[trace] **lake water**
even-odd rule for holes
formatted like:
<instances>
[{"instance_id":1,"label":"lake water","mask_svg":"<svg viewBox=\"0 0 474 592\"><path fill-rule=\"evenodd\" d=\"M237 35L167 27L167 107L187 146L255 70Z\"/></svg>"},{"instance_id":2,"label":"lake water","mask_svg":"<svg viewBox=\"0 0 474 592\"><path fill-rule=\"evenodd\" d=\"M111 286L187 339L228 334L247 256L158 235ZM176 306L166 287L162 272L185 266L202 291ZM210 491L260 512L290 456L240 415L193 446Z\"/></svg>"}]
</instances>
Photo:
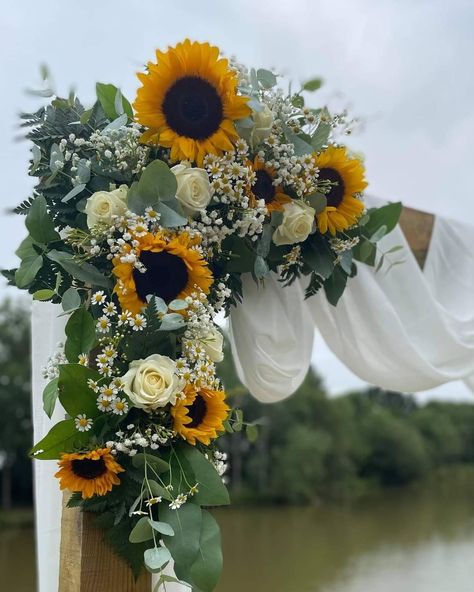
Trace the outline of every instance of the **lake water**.
<instances>
[{"instance_id":1,"label":"lake water","mask_svg":"<svg viewBox=\"0 0 474 592\"><path fill-rule=\"evenodd\" d=\"M474 471L463 470L407 489L394 490L350 506L323 506L316 508L275 507L233 508L216 513L222 527L225 553L225 571L217 592L472 592L474 588ZM0 531L0 589L10 592L34 592L34 555L31 529L9 529Z\"/></svg>"}]
</instances>

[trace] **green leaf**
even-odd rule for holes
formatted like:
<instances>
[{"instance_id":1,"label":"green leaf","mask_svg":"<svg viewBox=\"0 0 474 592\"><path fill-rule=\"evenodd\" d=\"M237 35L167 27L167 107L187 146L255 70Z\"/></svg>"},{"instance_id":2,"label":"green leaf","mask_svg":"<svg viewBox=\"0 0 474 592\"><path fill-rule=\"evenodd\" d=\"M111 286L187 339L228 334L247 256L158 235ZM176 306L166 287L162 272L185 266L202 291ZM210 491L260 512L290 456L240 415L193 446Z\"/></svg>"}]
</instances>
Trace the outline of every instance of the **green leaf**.
<instances>
[{"instance_id":1,"label":"green leaf","mask_svg":"<svg viewBox=\"0 0 474 592\"><path fill-rule=\"evenodd\" d=\"M353 254L353 258L358 261L365 263L369 265L374 265L375 258L376 252L376 245L372 243L368 240L362 239L352 250Z\"/></svg>"},{"instance_id":2,"label":"green leaf","mask_svg":"<svg viewBox=\"0 0 474 592\"><path fill-rule=\"evenodd\" d=\"M97 287L110 288L112 285L112 280L92 265L84 262L78 263L73 259L73 255L64 251L52 250L46 255L49 259L59 264L64 270L75 278L83 282Z\"/></svg>"},{"instance_id":3,"label":"green leaf","mask_svg":"<svg viewBox=\"0 0 474 592\"><path fill-rule=\"evenodd\" d=\"M161 497L171 502L172 498L171 493L156 481L152 479L148 479L147 484L153 496Z\"/></svg>"},{"instance_id":4,"label":"green leaf","mask_svg":"<svg viewBox=\"0 0 474 592\"><path fill-rule=\"evenodd\" d=\"M143 170L138 183L138 191L144 203L151 206L156 204L159 200L166 201L172 199L176 196L177 186L176 178L166 163L160 160L154 160Z\"/></svg>"},{"instance_id":5,"label":"green leaf","mask_svg":"<svg viewBox=\"0 0 474 592\"><path fill-rule=\"evenodd\" d=\"M21 260L37 256L37 252L34 248L34 242L31 236L29 235L24 239L23 239L19 246L16 250L15 253Z\"/></svg>"},{"instance_id":6,"label":"green leaf","mask_svg":"<svg viewBox=\"0 0 474 592\"><path fill-rule=\"evenodd\" d=\"M31 148L32 154L32 165L29 171L28 172L29 175L34 175L32 174L36 171L40 164L41 160L41 150L38 145L33 145L32 150Z\"/></svg>"},{"instance_id":7,"label":"green leaf","mask_svg":"<svg viewBox=\"0 0 474 592\"><path fill-rule=\"evenodd\" d=\"M254 273L257 279L262 279L267 276L270 270L268 265L265 260L262 256L258 255L255 260L254 265Z\"/></svg>"},{"instance_id":8,"label":"green leaf","mask_svg":"<svg viewBox=\"0 0 474 592\"><path fill-rule=\"evenodd\" d=\"M215 506L228 505L230 502L229 493L221 478L213 466L197 448L184 444L174 450L185 458L191 467L199 490L193 497L193 502L206 506Z\"/></svg>"},{"instance_id":9,"label":"green leaf","mask_svg":"<svg viewBox=\"0 0 474 592\"><path fill-rule=\"evenodd\" d=\"M147 517L141 517L138 521L130 533L129 538L129 542L136 544L137 543L141 543L153 539L153 530L151 526Z\"/></svg>"},{"instance_id":10,"label":"green leaf","mask_svg":"<svg viewBox=\"0 0 474 592\"><path fill-rule=\"evenodd\" d=\"M152 520L148 518L149 523L153 530L154 530L162 534L169 536L174 536L174 531L170 524L163 522Z\"/></svg>"},{"instance_id":11,"label":"green leaf","mask_svg":"<svg viewBox=\"0 0 474 592\"><path fill-rule=\"evenodd\" d=\"M65 345L65 353L68 360L73 364L77 363L80 353L88 353L94 347L96 340L95 323L91 314L83 307L76 310L71 316L66 324L65 331L67 337Z\"/></svg>"},{"instance_id":12,"label":"green leaf","mask_svg":"<svg viewBox=\"0 0 474 592\"><path fill-rule=\"evenodd\" d=\"M162 320L159 331L174 331L179 329L185 326L185 321L182 315L178 313L166 313L162 318Z\"/></svg>"},{"instance_id":13,"label":"green leaf","mask_svg":"<svg viewBox=\"0 0 474 592\"><path fill-rule=\"evenodd\" d=\"M370 241L375 243L382 239L386 234L387 232L387 227L385 224L380 227L374 233L370 238Z\"/></svg>"},{"instance_id":14,"label":"green leaf","mask_svg":"<svg viewBox=\"0 0 474 592\"><path fill-rule=\"evenodd\" d=\"M175 534L174 536L163 536L164 543L170 551L175 563L174 567L176 576L181 580L188 581L189 571L196 559L200 548L201 527L202 521L202 511L200 507L194 503L187 503L176 510L172 510L166 504L159 508L159 516L161 520L171 525Z\"/></svg>"},{"instance_id":15,"label":"green leaf","mask_svg":"<svg viewBox=\"0 0 474 592\"><path fill-rule=\"evenodd\" d=\"M55 378L48 383L44 388L42 397L43 401L43 409L50 419L55 407L56 401L58 397L59 392L58 385L58 378Z\"/></svg>"},{"instance_id":16,"label":"green leaf","mask_svg":"<svg viewBox=\"0 0 474 592\"><path fill-rule=\"evenodd\" d=\"M309 267L321 277L325 279L329 278L333 272L334 268L334 256L332 251L326 241L317 235L313 235L312 240L307 241L303 253L303 258Z\"/></svg>"},{"instance_id":17,"label":"green leaf","mask_svg":"<svg viewBox=\"0 0 474 592\"><path fill-rule=\"evenodd\" d=\"M50 289L41 289L33 293L33 300L44 301L45 301L49 300L55 296L55 291Z\"/></svg>"},{"instance_id":18,"label":"green leaf","mask_svg":"<svg viewBox=\"0 0 474 592\"><path fill-rule=\"evenodd\" d=\"M170 302L168 306L170 310L183 310L188 308L188 304L185 300L179 299L175 299Z\"/></svg>"},{"instance_id":19,"label":"green leaf","mask_svg":"<svg viewBox=\"0 0 474 592\"><path fill-rule=\"evenodd\" d=\"M37 459L46 460L58 459L63 452L70 452L74 450L83 448L90 441L90 435L86 432L80 432L76 429L74 419L68 419L60 422L53 426L46 436L31 449L30 455Z\"/></svg>"},{"instance_id":20,"label":"green leaf","mask_svg":"<svg viewBox=\"0 0 474 592\"><path fill-rule=\"evenodd\" d=\"M98 99L108 119L112 121L123 113L127 114L128 119L133 120L133 110L128 100L122 96L118 88L111 84L96 83L96 91ZM120 93L122 106L121 113L117 112L116 98L119 92Z\"/></svg>"},{"instance_id":21,"label":"green leaf","mask_svg":"<svg viewBox=\"0 0 474 592\"><path fill-rule=\"evenodd\" d=\"M150 453L145 454L143 453L137 453L132 459L132 465L136 468L143 468L145 465L145 463L152 467L157 473L161 473L169 471L170 466L165 460L157 456Z\"/></svg>"},{"instance_id":22,"label":"green leaf","mask_svg":"<svg viewBox=\"0 0 474 592\"><path fill-rule=\"evenodd\" d=\"M324 286L325 293L328 300L331 305L336 306L345 289L347 281L347 275L338 267L336 267L332 275L325 281Z\"/></svg>"},{"instance_id":23,"label":"green leaf","mask_svg":"<svg viewBox=\"0 0 474 592\"><path fill-rule=\"evenodd\" d=\"M364 233L366 237L372 237L381 227L386 226L386 230L385 234L387 234L393 230L398 223L402 210L402 206L401 202L394 202L379 208L368 210L369 219L364 228Z\"/></svg>"},{"instance_id":24,"label":"green leaf","mask_svg":"<svg viewBox=\"0 0 474 592\"><path fill-rule=\"evenodd\" d=\"M111 122L102 130L101 129L101 134L103 134L120 128L126 125L128 118L126 114L124 113L116 118Z\"/></svg>"},{"instance_id":25,"label":"green leaf","mask_svg":"<svg viewBox=\"0 0 474 592\"><path fill-rule=\"evenodd\" d=\"M248 424L246 427L246 435L249 442L253 443L258 439L259 431L258 433L258 428L256 425L252 424Z\"/></svg>"},{"instance_id":26,"label":"green leaf","mask_svg":"<svg viewBox=\"0 0 474 592\"><path fill-rule=\"evenodd\" d=\"M316 215L322 212L327 206L327 200L326 196L317 192L312 194L305 198L305 199L314 210Z\"/></svg>"},{"instance_id":27,"label":"green leaf","mask_svg":"<svg viewBox=\"0 0 474 592\"><path fill-rule=\"evenodd\" d=\"M25 224L32 238L38 243L46 245L51 242L60 240L60 236L54 227L54 223L51 217L48 213L46 199L40 194L33 202L27 214Z\"/></svg>"},{"instance_id":28,"label":"green leaf","mask_svg":"<svg viewBox=\"0 0 474 592\"><path fill-rule=\"evenodd\" d=\"M277 82L277 78L275 74L269 70L263 69L258 69L256 75L257 73L257 79L258 81L264 89L269 89L275 86Z\"/></svg>"},{"instance_id":29,"label":"green leaf","mask_svg":"<svg viewBox=\"0 0 474 592\"><path fill-rule=\"evenodd\" d=\"M350 276L352 271L352 265L353 257L352 252L353 251L349 250L348 251L344 251L340 259L340 264L343 270Z\"/></svg>"},{"instance_id":30,"label":"green leaf","mask_svg":"<svg viewBox=\"0 0 474 592\"><path fill-rule=\"evenodd\" d=\"M200 547L200 552L196 560L191 567L190 573L193 585L197 587L201 592L213 592L219 580L222 571L223 563L220 530L216 521L208 511L203 510L199 545Z\"/></svg>"},{"instance_id":31,"label":"green leaf","mask_svg":"<svg viewBox=\"0 0 474 592\"><path fill-rule=\"evenodd\" d=\"M22 260L20 267L16 270L15 275L15 283L18 288L24 288L31 284L34 280L37 274L43 265L43 259L42 255L33 255L35 256L28 257Z\"/></svg>"},{"instance_id":32,"label":"green leaf","mask_svg":"<svg viewBox=\"0 0 474 592\"><path fill-rule=\"evenodd\" d=\"M311 144L314 151L319 152L322 148L328 144L328 140L331 130L331 124L324 122L320 122L313 135L311 140Z\"/></svg>"},{"instance_id":33,"label":"green leaf","mask_svg":"<svg viewBox=\"0 0 474 592\"><path fill-rule=\"evenodd\" d=\"M297 108L303 108L305 104L305 101L303 96L299 94L295 94L292 98L291 101L292 105Z\"/></svg>"},{"instance_id":34,"label":"green leaf","mask_svg":"<svg viewBox=\"0 0 474 592\"><path fill-rule=\"evenodd\" d=\"M170 551L165 547L155 547L151 549L147 549L144 553L144 562L146 569L152 573L157 573L170 561L171 557Z\"/></svg>"},{"instance_id":35,"label":"green leaf","mask_svg":"<svg viewBox=\"0 0 474 592\"><path fill-rule=\"evenodd\" d=\"M154 206L156 211L160 213L160 224L167 228L173 228L181 226L188 224L188 219L178 213L173 209L164 203L160 202Z\"/></svg>"},{"instance_id":36,"label":"green leaf","mask_svg":"<svg viewBox=\"0 0 474 592\"><path fill-rule=\"evenodd\" d=\"M78 195L85 189L86 185L86 183L80 183L74 187L63 197L61 201L65 203L67 202Z\"/></svg>"},{"instance_id":37,"label":"green leaf","mask_svg":"<svg viewBox=\"0 0 474 592\"><path fill-rule=\"evenodd\" d=\"M286 140L294 145L295 156L301 156L307 154L312 154L314 150L313 146L296 134L291 131L288 127L285 127L285 134Z\"/></svg>"},{"instance_id":38,"label":"green leaf","mask_svg":"<svg viewBox=\"0 0 474 592\"><path fill-rule=\"evenodd\" d=\"M227 264L227 271L231 272L242 273L253 271L256 254L252 251L244 240L233 237L231 237L225 244L225 249L228 250L231 257Z\"/></svg>"},{"instance_id":39,"label":"green leaf","mask_svg":"<svg viewBox=\"0 0 474 592\"><path fill-rule=\"evenodd\" d=\"M99 373L92 369L78 364L64 364L60 366L58 382L59 390L59 399L66 412L73 417L84 413L87 417L96 418L100 413L96 405L97 398L95 393L87 386L87 379L96 380L100 379Z\"/></svg>"},{"instance_id":40,"label":"green leaf","mask_svg":"<svg viewBox=\"0 0 474 592\"><path fill-rule=\"evenodd\" d=\"M314 78L305 82L302 86L302 90L313 92L317 90L321 87L323 83L322 79L318 78Z\"/></svg>"},{"instance_id":41,"label":"green leaf","mask_svg":"<svg viewBox=\"0 0 474 592\"><path fill-rule=\"evenodd\" d=\"M70 312L79 308L81 304L81 298L79 293L76 289L71 287L66 290L63 295L61 304L64 312Z\"/></svg>"}]
</instances>

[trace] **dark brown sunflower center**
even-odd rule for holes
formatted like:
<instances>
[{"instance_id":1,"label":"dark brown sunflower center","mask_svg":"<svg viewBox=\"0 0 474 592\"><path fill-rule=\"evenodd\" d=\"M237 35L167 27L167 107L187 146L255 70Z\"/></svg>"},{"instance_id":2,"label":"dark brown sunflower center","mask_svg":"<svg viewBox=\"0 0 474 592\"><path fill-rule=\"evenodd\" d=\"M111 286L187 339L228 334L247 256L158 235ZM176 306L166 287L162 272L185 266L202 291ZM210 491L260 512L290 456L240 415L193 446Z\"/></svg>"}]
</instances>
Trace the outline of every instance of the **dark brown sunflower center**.
<instances>
[{"instance_id":1,"label":"dark brown sunflower center","mask_svg":"<svg viewBox=\"0 0 474 592\"><path fill-rule=\"evenodd\" d=\"M84 479L95 479L103 475L107 472L107 468L105 462L103 458L100 458L96 460L90 459L76 459L71 461L72 470L75 475Z\"/></svg>"},{"instance_id":2,"label":"dark brown sunflower center","mask_svg":"<svg viewBox=\"0 0 474 592\"><path fill-rule=\"evenodd\" d=\"M206 415L207 409L207 404L205 400L202 396L198 394L195 399L192 405L188 409L188 415L193 421L185 426L188 428L195 428L201 424Z\"/></svg>"},{"instance_id":3,"label":"dark brown sunflower center","mask_svg":"<svg viewBox=\"0 0 474 592\"><path fill-rule=\"evenodd\" d=\"M331 186L329 192L325 194L328 206L338 207L344 198L345 187L343 179L339 172L332 168L321 168L319 171L319 181L329 181L334 184Z\"/></svg>"},{"instance_id":4,"label":"dark brown sunflower center","mask_svg":"<svg viewBox=\"0 0 474 592\"><path fill-rule=\"evenodd\" d=\"M222 101L215 87L207 81L197 76L185 76L174 83L166 93L162 106L163 113L170 128L181 136L186 136L196 140L203 140L210 137L219 127L223 120L223 106Z\"/></svg>"},{"instance_id":5,"label":"dark brown sunflower center","mask_svg":"<svg viewBox=\"0 0 474 592\"><path fill-rule=\"evenodd\" d=\"M258 199L263 199L266 203L270 203L274 198L276 192L276 188L273 184L273 180L270 174L266 171L262 169L256 170L256 182L252 187L252 191Z\"/></svg>"},{"instance_id":6,"label":"dark brown sunflower center","mask_svg":"<svg viewBox=\"0 0 474 592\"><path fill-rule=\"evenodd\" d=\"M165 251L156 253L151 251L142 251L139 258L146 268L144 274L135 268L133 274L137 295L145 303L147 295L155 295L160 297L167 303L175 299L186 286L188 281L188 271L185 263L181 258Z\"/></svg>"}]
</instances>

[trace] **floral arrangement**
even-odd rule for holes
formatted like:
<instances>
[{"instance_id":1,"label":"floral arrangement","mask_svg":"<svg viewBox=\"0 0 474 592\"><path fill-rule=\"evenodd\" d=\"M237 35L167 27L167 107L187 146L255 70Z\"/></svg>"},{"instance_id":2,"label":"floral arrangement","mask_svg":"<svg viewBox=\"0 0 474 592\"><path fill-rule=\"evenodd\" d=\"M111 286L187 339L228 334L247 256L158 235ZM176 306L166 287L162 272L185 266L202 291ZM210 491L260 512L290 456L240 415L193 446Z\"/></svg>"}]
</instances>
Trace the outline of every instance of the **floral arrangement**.
<instances>
[{"instance_id":1,"label":"floral arrangement","mask_svg":"<svg viewBox=\"0 0 474 592\"><path fill-rule=\"evenodd\" d=\"M321 80L309 80L296 92L282 90L277 75L267 69L252 70L221 57L217 47L187 40L157 55L138 76L141 83L133 107L112 84L97 84L97 101L87 110L73 94L67 99L54 96L50 104L22 117L33 145L29 174L38 179L33 195L15 210L25 215L28 234L17 250L19 268L3 272L11 283L32 293L34 299L60 304L67 319L65 343L53 353L43 375L50 380L43 392L45 412L51 417L58 399L67 414L31 451L35 459L58 459L60 488L71 491L69 505L95 512L108 540L138 574L141 568L160 574L157 588L173 579L162 571L172 558L177 579L202 592L215 590L222 565L219 528L208 508L230 503L223 477L227 467L226 455L217 449L218 436L244 427L241 410L231 408L215 368L223 358L223 335L215 323L216 315L242 301L242 274L248 273L261 283L273 272L286 285L306 276L308 297L323 289L331 304L337 304L349 278L356 274L356 260L374 266L378 240L394 227L400 213L400 203L366 211L361 195L366 187L363 163L339 141L352 130L346 113L331 115L327 108L307 108L304 96L320 88ZM246 425L249 438L256 438L256 425Z\"/></svg>"}]
</instances>

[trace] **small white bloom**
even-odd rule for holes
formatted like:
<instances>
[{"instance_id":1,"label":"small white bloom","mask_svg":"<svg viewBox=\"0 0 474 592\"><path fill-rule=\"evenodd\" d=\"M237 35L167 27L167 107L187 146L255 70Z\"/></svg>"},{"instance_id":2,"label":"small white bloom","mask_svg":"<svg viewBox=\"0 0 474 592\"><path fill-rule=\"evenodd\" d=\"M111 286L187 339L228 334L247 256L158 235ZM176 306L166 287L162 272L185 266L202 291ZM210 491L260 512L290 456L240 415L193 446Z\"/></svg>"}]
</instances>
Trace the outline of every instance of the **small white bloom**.
<instances>
[{"instance_id":1,"label":"small white bloom","mask_svg":"<svg viewBox=\"0 0 474 592\"><path fill-rule=\"evenodd\" d=\"M93 424L93 420L89 418L87 418L85 414L81 414L77 416L76 415L75 421L74 419L76 429L81 432L85 432L90 430L91 429Z\"/></svg>"},{"instance_id":2,"label":"small white bloom","mask_svg":"<svg viewBox=\"0 0 474 592\"><path fill-rule=\"evenodd\" d=\"M118 398L118 397L113 399L111 407L112 408L112 412L117 415L123 415L127 413L129 408L128 401L124 398Z\"/></svg>"},{"instance_id":3,"label":"small white bloom","mask_svg":"<svg viewBox=\"0 0 474 592\"><path fill-rule=\"evenodd\" d=\"M108 302L103 308L102 310L104 314L105 315L109 316L113 316L116 314L117 310L116 305L112 302Z\"/></svg>"},{"instance_id":4,"label":"small white bloom","mask_svg":"<svg viewBox=\"0 0 474 592\"><path fill-rule=\"evenodd\" d=\"M89 361L88 354L84 353L80 353L78 357L78 362L80 365L87 366Z\"/></svg>"},{"instance_id":5,"label":"small white bloom","mask_svg":"<svg viewBox=\"0 0 474 592\"><path fill-rule=\"evenodd\" d=\"M100 395L97 400L97 406L100 411L105 412L110 412L112 409L112 404L114 400L113 398L105 397L104 395Z\"/></svg>"},{"instance_id":6,"label":"small white bloom","mask_svg":"<svg viewBox=\"0 0 474 592\"><path fill-rule=\"evenodd\" d=\"M134 331L140 331L144 329L145 328L147 324L146 319L143 315L138 313L129 320L129 323L131 327L132 327Z\"/></svg>"},{"instance_id":7,"label":"small white bloom","mask_svg":"<svg viewBox=\"0 0 474 592\"><path fill-rule=\"evenodd\" d=\"M106 301L106 297L104 293L104 291L97 291L92 295L91 300L92 304L102 304Z\"/></svg>"},{"instance_id":8,"label":"small white bloom","mask_svg":"<svg viewBox=\"0 0 474 592\"><path fill-rule=\"evenodd\" d=\"M100 317L99 317L97 321L96 326L97 330L102 333L107 333L111 325L110 319L106 316L104 315Z\"/></svg>"}]
</instances>

